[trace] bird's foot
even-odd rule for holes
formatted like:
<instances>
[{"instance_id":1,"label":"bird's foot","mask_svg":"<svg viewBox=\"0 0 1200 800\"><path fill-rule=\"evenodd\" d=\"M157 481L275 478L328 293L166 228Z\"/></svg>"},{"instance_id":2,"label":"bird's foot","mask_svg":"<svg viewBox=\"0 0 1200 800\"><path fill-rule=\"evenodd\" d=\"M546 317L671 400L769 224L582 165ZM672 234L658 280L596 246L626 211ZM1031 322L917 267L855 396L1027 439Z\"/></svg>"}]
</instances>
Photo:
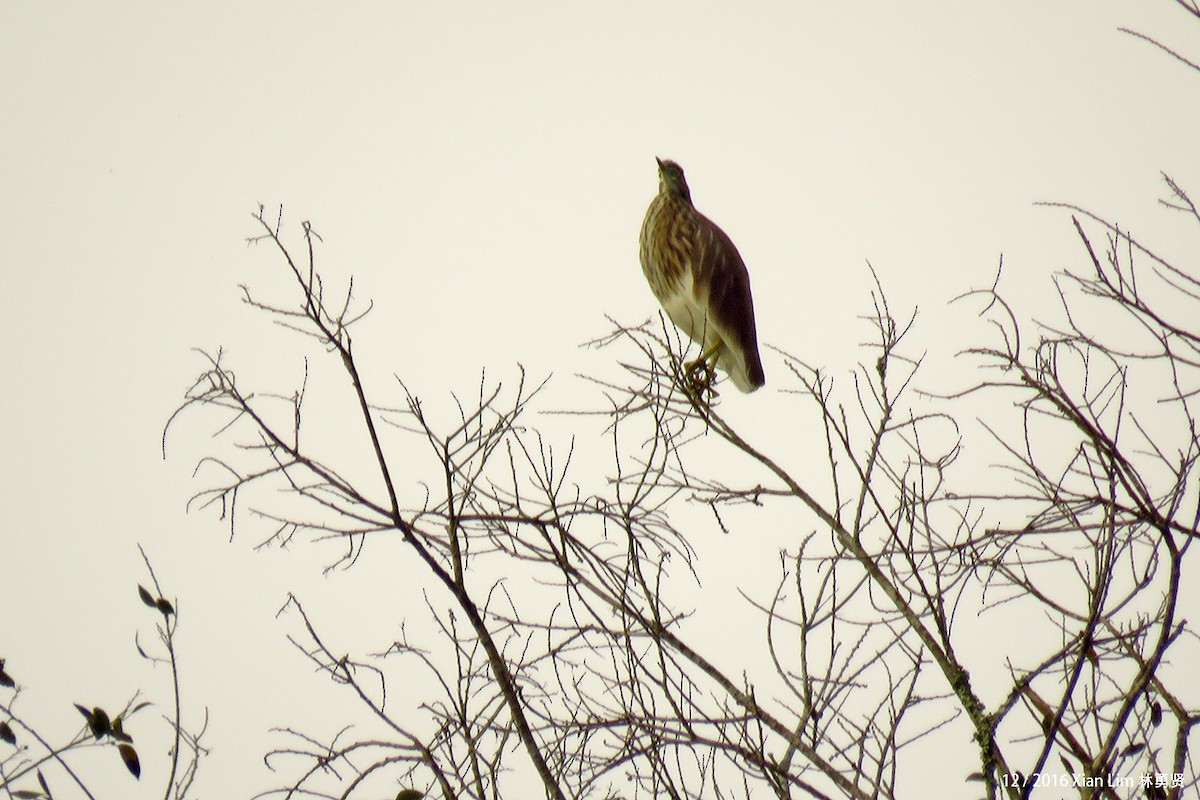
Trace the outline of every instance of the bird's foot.
<instances>
[{"instance_id":1,"label":"bird's foot","mask_svg":"<svg viewBox=\"0 0 1200 800\"><path fill-rule=\"evenodd\" d=\"M703 400L706 395L710 398L714 398L719 395L714 386L716 376L715 367L706 359L701 358L684 364L685 385L693 395Z\"/></svg>"}]
</instances>

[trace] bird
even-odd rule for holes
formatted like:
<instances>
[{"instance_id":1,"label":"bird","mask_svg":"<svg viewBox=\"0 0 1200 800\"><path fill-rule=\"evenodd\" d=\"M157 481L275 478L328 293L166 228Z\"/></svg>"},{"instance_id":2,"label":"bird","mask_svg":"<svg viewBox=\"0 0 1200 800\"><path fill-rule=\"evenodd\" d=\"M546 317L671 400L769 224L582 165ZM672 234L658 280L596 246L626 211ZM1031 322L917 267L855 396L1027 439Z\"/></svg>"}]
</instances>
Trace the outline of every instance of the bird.
<instances>
[{"instance_id":1,"label":"bird","mask_svg":"<svg viewBox=\"0 0 1200 800\"><path fill-rule=\"evenodd\" d=\"M639 253L643 272L654 294L673 323L683 330L701 349L700 357L686 366L688 374L695 384L697 371L704 370L707 377L701 384L710 389L714 364L727 374L738 389L749 394L764 385L765 378L759 353L749 275L741 255L727 233L694 207L683 170L676 162L658 158L659 192L650 203L641 229Z\"/></svg>"}]
</instances>

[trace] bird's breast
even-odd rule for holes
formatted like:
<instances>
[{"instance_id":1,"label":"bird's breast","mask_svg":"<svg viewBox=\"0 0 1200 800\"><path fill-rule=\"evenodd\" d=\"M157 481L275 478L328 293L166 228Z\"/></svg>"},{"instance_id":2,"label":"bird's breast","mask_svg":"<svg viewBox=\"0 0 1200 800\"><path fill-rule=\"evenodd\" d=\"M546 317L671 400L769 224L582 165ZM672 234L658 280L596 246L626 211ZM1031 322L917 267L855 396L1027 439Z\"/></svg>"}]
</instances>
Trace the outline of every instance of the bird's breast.
<instances>
[{"instance_id":1,"label":"bird's breast","mask_svg":"<svg viewBox=\"0 0 1200 800\"><path fill-rule=\"evenodd\" d=\"M689 234L692 223L690 210L668 196L660 193L650 204L642 228L640 240L640 258L644 273L656 297L665 304L666 300L684 290L683 284L686 276L690 276L692 257L692 243L695 237Z\"/></svg>"}]
</instances>

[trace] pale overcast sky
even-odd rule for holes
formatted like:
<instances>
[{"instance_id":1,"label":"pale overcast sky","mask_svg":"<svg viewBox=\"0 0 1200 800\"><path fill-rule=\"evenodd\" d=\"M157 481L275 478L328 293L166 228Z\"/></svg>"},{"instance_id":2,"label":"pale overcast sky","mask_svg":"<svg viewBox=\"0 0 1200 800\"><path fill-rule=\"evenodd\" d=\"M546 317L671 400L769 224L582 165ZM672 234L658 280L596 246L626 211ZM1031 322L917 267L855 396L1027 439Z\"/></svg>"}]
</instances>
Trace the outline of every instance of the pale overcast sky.
<instances>
[{"instance_id":1,"label":"pale overcast sky","mask_svg":"<svg viewBox=\"0 0 1200 800\"><path fill-rule=\"evenodd\" d=\"M304 368L293 342L240 305L238 283L277 288L280 265L265 248L246 248L257 203L284 207L285 233L309 219L324 239L322 263L376 305L357 337L381 379L397 373L432 403L454 389L469 393L482 367L509 375L518 361L539 378L553 372L560 397L587 390L570 376L606 357L578 346L610 329L605 314L634 325L658 310L637 264L637 231L656 186L655 156L674 158L686 169L696 204L735 239L752 275L761 341L842 369L867 331L856 318L869 309L869 259L898 308L921 307L920 341L946 340L947 299L990 281L1002 252L1008 284L1032 303L1050 292L1052 271L1082 262L1068 216L1033 204L1047 199L1082 205L1183 251L1182 222L1157 206L1163 170L1200 193L1200 76L1117 28L1135 28L1196 57L1200 29L1168 0L926 1L886 4L774 3L10 3L0 17L0 268L3 278L3 498L0 509L0 655L28 689L24 701L58 735L79 726L66 702L119 703L138 685L163 687L133 651L133 632L152 630L132 588L144 578L135 544L141 542L186 614L181 644L189 709L210 708L212 755L200 773L198 798L242 797L271 783L260 764L267 726L310 722L296 698L325 691L283 639L289 628L272 617L288 589L303 587L312 603L352 617L381 589L359 573L319 580L319 559L307 553L252 553L253 537L229 538L212 513L184 513L195 459L206 451L203 424L182 429L166 462L159 456L162 426L203 363L190 348L226 346L241 374L289 390ZM768 387L751 398L730 396L726 412L764 433L783 404L781 360L765 352Z\"/></svg>"}]
</instances>

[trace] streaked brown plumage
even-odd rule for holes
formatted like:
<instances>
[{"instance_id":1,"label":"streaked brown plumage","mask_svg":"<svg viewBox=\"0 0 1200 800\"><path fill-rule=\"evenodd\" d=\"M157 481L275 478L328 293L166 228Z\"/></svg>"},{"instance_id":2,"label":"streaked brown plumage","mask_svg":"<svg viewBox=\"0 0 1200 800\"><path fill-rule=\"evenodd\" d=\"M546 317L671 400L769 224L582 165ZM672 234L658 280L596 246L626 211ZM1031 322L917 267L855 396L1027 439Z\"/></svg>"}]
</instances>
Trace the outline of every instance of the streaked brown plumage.
<instances>
[{"instance_id":1,"label":"streaked brown plumage","mask_svg":"<svg viewBox=\"0 0 1200 800\"><path fill-rule=\"evenodd\" d=\"M751 392L764 385L765 379L758 350L752 298L748 273L736 246L720 228L694 208L682 168L673 161L658 159L660 190L648 208L640 235L640 257L643 270L652 290L670 318L702 348L697 367L712 358L742 392Z\"/></svg>"}]
</instances>

